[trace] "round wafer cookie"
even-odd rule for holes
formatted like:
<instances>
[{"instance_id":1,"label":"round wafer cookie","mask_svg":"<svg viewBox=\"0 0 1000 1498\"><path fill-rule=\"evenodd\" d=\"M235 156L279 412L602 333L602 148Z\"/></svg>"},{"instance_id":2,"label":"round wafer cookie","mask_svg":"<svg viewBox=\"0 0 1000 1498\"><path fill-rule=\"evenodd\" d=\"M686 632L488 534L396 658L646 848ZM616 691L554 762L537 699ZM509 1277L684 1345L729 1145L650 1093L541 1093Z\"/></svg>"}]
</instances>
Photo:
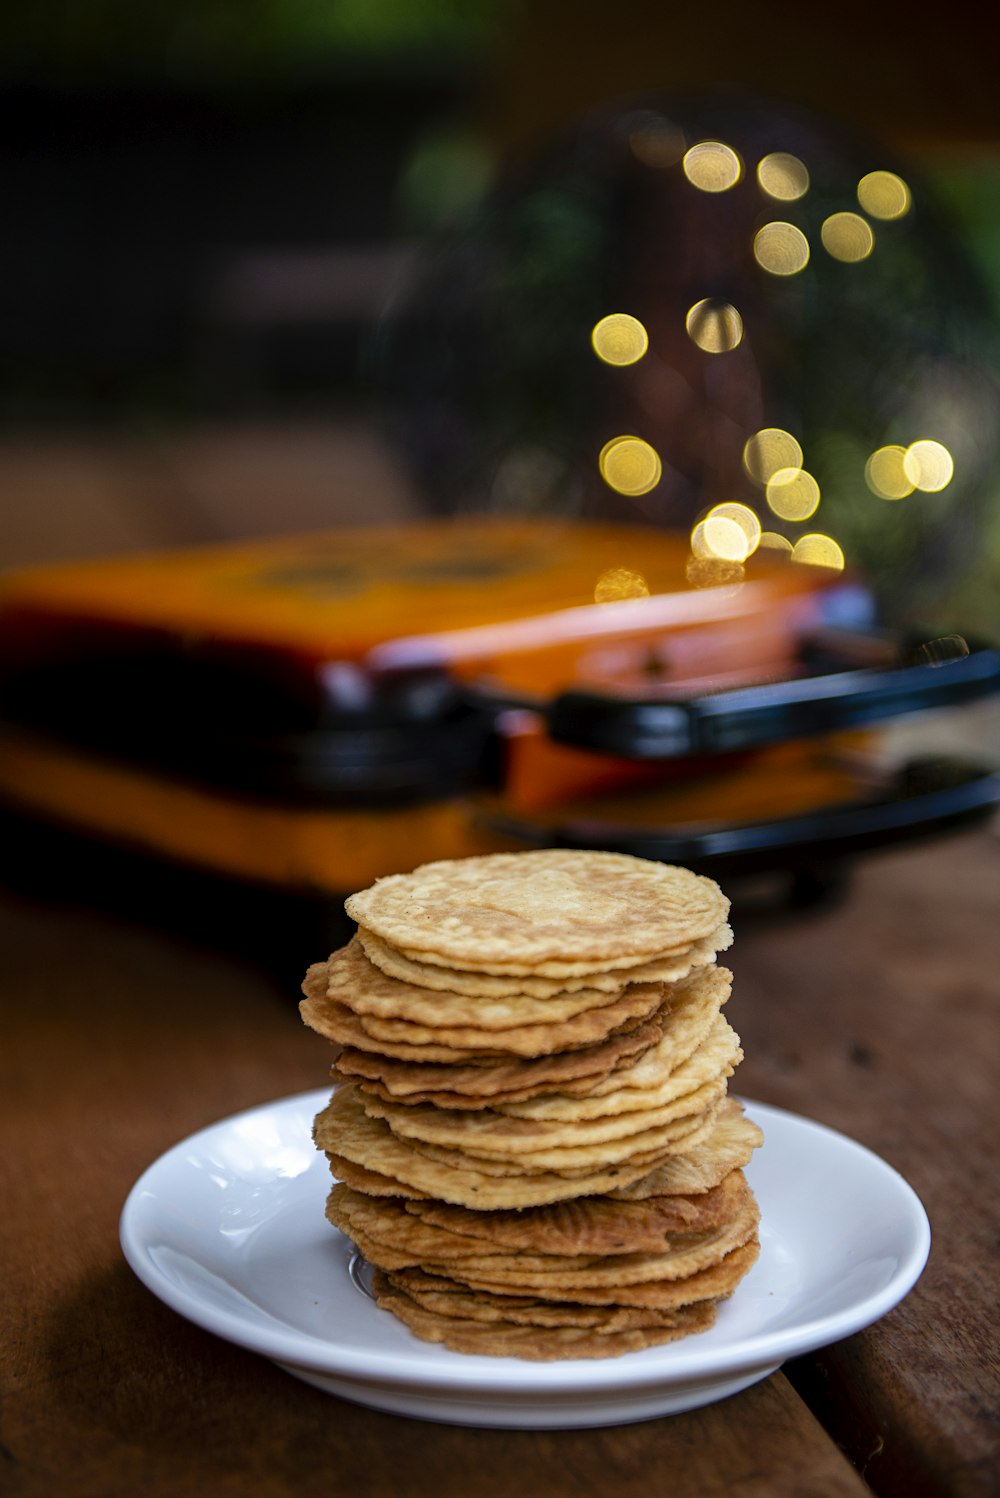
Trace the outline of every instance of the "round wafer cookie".
<instances>
[{"instance_id":1,"label":"round wafer cookie","mask_svg":"<svg viewBox=\"0 0 1000 1498\"><path fill-rule=\"evenodd\" d=\"M496 1103L493 1110L505 1116L535 1123L582 1125L592 1121L645 1114L688 1092L703 1079L730 1077L743 1056L738 1035L721 1015L716 1015L706 1032L687 1057L671 1069L668 1065L643 1067L641 1063L620 1072L618 1085L613 1085L614 1079L608 1079L586 1095L543 1096L520 1104Z\"/></svg>"},{"instance_id":2,"label":"round wafer cookie","mask_svg":"<svg viewBox=\"0 0 1000 1498\"><path fill-rule=\"evenodd\" d=\"M485 1174L510 1175L549 1170L568 1177L649 1159L681 1148L687 1136L708 1125L725 1092L724 1080L704 1084L688 1097L656 1111L657 1122L632 1130L574 1144L568 1132L557 1142L532 1148L514 1143L469 1142L461 1148L428 1141L416 1133L409 1133L386 1122L391 1132L427 1158L454 1164L461 1162ZM381 1100L362 1100L367 1104L381 1105ZM477 1120L477 1114L462 1116Z\"/></svg>"},{"instance_id":3,"label":"round wafer cookie","mask_svg":"<svg viewBox=\"0 0 1000 1498\"><path fill-rule=\"evenodd\" d=\"M477 1238L512 1252L528 1251L554 1253L591 1252L605 1254L662 1248L665 1233L706 1232L731 1218L750 1192L744 1176L738 1168L711 1190L699 1194L663 1196L626 1202L606 1196L594 1196L517 1211L483 1212L426 1199L398 1206L410 1216L469 1238Z\"/></svg>"},{"instance_id":4,"label":"round wafer cookie","mask_svg":"<svg viewBox=\"0 0 1000 1498\"><path fill-rule=\"evenodd\" d=\"M759 1241L754 1234L743 1244L709 1267L683 1278L655 1280L611 1287L574 1287L571 1293L560 1295L547 1291L544 1298L553 1304L570 1303L586 1306L616 1306L655 1309L670 1309L704 1300L717 1300L728 1296L754 1265L759 1254ZM392 1272L391 1279L416 1298L425 1290L440 1291L455 1290L456 1280L415 1267ZM492 1297L501 1308L507 1295L524 1300L524 1292L506 1284L493 1284L479 1277L464 1280L468 1290Z\"/></svg>"},{"instance_id":5,"label":"round wafer cookie","mask_svg":"<svg viewBox=\"0 0 1000 1498\"><path fill-rule=\"evenodd\" d=\"M682 1309L651 1311L641 1307L594 1306L571 1302L551 1302L539 1297L495 1294L473 1291L453 1283L439 1289L436 1278L416 1271L387 1272L375 1270L373 1274L374 1287L381 1283L391 1284L416 1304L450 1318L487 1324L500 1322L541 1327L577 1326L621 1330L672 1321ZM690 1308L701 1306L714 1317L715 1302L694 1300Z\"/></svg>"},{"instance_id":6,"label":"round wafer cookie","mask_svg":"<svg viewBox=\"0 0 1000 1498\"><path fill-rule=\"evenodd\" d=\"M429 1102L447 1108L482 1108L499 1098L515 1100L549 1092L584 1092L641 1055L662 1037L669 1003L647 1019L623 1027L604 1040L587 1047L521 1060L507 1057L465 1065L428 1062L409 1062L346 1046L335 1060L333 1071L340 1076L360 1079L365 1090L387 1098L412 1102Z\"/></svg>"},{"instance_id":7,"label":"round wafer cookie","mask_svg":"<svg viewBox=\"0 0 1000 1498\"><path fill-rule=\"evenodd\" d=\"M470 1153L511 1155L523 1158L548 1149L578 1148L639 1134L672 1119L699 1112L710 1101L719 1101L739 1050L737 1038L722 1016L701 1046L655 1088L639 1091L640 1107L633 1106L634 1098L627 1098L628 1107L619 1107L617 1092L598 1100L607 1106L599 1113L565 1113L524 1116L523 1111L505 1111L503 1105L469 1114L440 1109L430 1105L403 1104L366 1096L362 1100L367 1113L386 1120L394 1133ZM583 1109L590 1099L565 1099Z\"/></svg>"},{"instance_id":8,"label":"round wafer cookie","mask_svg":"<svg viewBox=\"0 0 1000 1498\"><path fill-rule=\"evenodd\" d=\"M686 1114L644 1133L628 1136L627 1150L629 1165L646 1162L650 1168L668 1154L682 1150L707 1133L724 1098L724 1095L698 1111ZM457 1160L485 1174L499 1176L523 1174L541 1168L528 1151L476 1153L425 1142L415 1138L407 1138L404 1142L427 1158L454 1165ZM588 1157L583 1163L568 1148L549 1150L553 1163L545 1168L568 1178L589 1176L596 1166Z\"/></svg>"},{"instance_id":9,"label":"round wafer cookie","mask_svg":"<svg viewBox=\"0 0 1000 1498\"><path fill-rule=\"evenodd\" d=\"M480 1170L454 1152L438 1151L432 1146L417 1148L394 1134L383 1121L368 1117L348 1085L337 1089L329 1105L316 1116L314 1136L317 1146L381 1176L445 1201L480 1208L531 1206L594 1193L604 1193L638 1179L670 1151L666 1147L652 1160L644 1158L568 1176L552 1171L528 1169L517 1175Z\"/></svg>"},{"instance_id":10,"label":"round wafer cookie","mask_svg":"<svg viewBox=\"0 0 1000 1498\"><path fill-rule=\"evenodd\" d=\"M376 1198L338 1182L328 1197L327 1216L337 1227L356 1240L361 1235L406 1255L410 1264L495 1253L600 1257L663 1250L675 1235L704 1234L719 1229L742 1211L750 1192L741 1172L736 1170L718 1187L697 1197L663 1197L634 1202L617 1202L599 1196L518 1211L484 1212L431 1201L413 1202Z\"/></svg>"},{"instance_id":11,"label":"round wafer cookie","mask_svg":"<svg viewBox=\"0 0 1000 1498\"><path fill-rule=\"evenodd\" d=\"M536 1132L536 1126L530 1123L523 1134L497 1132L493 1128L504 1116L493 1114L487 1121L482 1113L454 1115L426 1109L417 1120L418 1108L404 1108L365 1096L361 1101L370 1116L385 1121L393 1133L417 1145L430 1146L481 1161L508 1164L513 1168L586 1168L651 1148L661 1141L674 1137L725 1095L725 1080L715 1078L683 1096L646 1113L616 1115L575 1125L561 1124L547 1133ZM463 1139L460 1129L452 1131L445 1124L486 1122L487 1126L473 1138ZM524 1122L516 1119L505 1120L512 1125Z\"/></svg>"},{"instance_id":12,"label":"round wafer cookie","mask_svg":"<svg viewBox=\"0 0 1000 1498\"><path fill-rule=\"evenodd\" d=\"M504 1032L522 1027L563 1022L589 1010L605 1008L619 997L623 984L611 990L581 987L571 993L555 993L544 1000L520 994L477 998L441 990L432 990L390 975L370 961L356 936L347 946L330 955L327 965L327 994L363 1018L426 1027L434 1039L449 1044L445 1032L455 1029L465 1032ZM401 1038L413 1040L413 1031Z\"/></svg>"},{"instance_id":13,"label":"round wafer cookie","mask_svg":"<svg viewBox=\"0 0 1000 1498\"><path fill-rule=\"evenodd\" d=\"M389 1271L416 1266L463 1285L487 1281L522 1295L536 1294L545 1299L571 1300L577 1290L616 1290L643 1283L682 1280L723 1261L728 1254L743 1246L756 1232L758 1215L752 1198L732 1220L705 1234L676 1234L657 1252L639 1252L609 1256L586 1255L482 1254L451 1252L447 1258L436 1259L387 1244L355 1228L351 1235L369 1262Z\"/></svg>"},{"instance_id":14,"label":"round wafer cookie","mask_svg":"<svg viewBox=\"0 0 1000 1498\"><path fill-rule=\"evenodd\" d=\"M321 996L309 995L300 1002L299 1008L302 1019L312 1029L338 1045L404 1062L459 1064L464 1065L480 1061L509 1060L510 1054L497 1048L485 1046L481 1049L461 1049L441 1044L408 1044L396 1041L382 1041L368 1033L358 1016L344 1005L334 1002L325 993Z\"/></svg>"},{"instance_id":15,"label":"round wafer cookie","mask_svg":"<svg viewBox=\"0 0 1000 1498\"><path fill-rule=\"evenodd\" d=\"M731 995L732 975L728 970L713 965L696 971L665 987L666 1001L659 1018L661 1033L655 1042L587 1091L587 1095L597 1098L617 1092L623 1087L631 1087L641 1091L654 1087L688 1060L718 1025L721 1011ZM561 1089L553 1086L551 1093L553 1101L557 1100ZM596 1103L593 1111L600 1111Z\"/></svg>"},{"instance_id":16,"label":"round wafer cookie","mask_svg":"<svg viewBox=\"0 0 1000 1498\"><path fill-rule=\"evenodd\" d=\"M763 1142L763 1133L757 1125L745 1117L742 1107L736 1099L727 1096L718 1110L709 1131L682 1153L673 1154L633 1183L615 1188L608 1194L615 1200L639 1200L653 1197L709 1191L719 1184L730 1172L748 1165L754 1152Z\"/></svg>"},{"instance_id":17,"label":"round wafer cookie","mask_svg":"<svg viewBox=\"0 0 1000 1498\"><path fill-rule=\"evenodd\" d=\"M716 1299L729 1294L755 1261L759 1253L759 1244L756 1234L752 1234L725 1255L688 1274L656 1273L653 1263L636 1266L636 1275L626 1282L620 1275L610 1275L601 1270L582 1270L565 1278L554 1275L526 1275L522 1282L515 1273L491 1272L479 1273L464 1265L460 1274L444 1274L429 1265L425 1271L444 1283L463 1285L470 1289L498 1294L505 1292L518 1296L534 1295L558 1303L570 1301L586 1305L615 1305L660 1308L674 1307L702 1299ZM664 1256L664 1269L680 1267L682 1260ZM401 1276L413 1272L404 1268L393 1272Z\"/></svg>"},{"instance_id":18,"label":"round wafer cookie","mask_svg":"<svg viewBox=\"0 0 1000 1498\"><path fill-rule=\"evenodd\" d=\"M650 1319L652 1313L637 1313L646 1317L629 1325L614 1321L612 1312L607 1322L586 1322L584 1310L557 1323L528 1320L523 1309L511 1318L487 1321L461 1316L450 1316L421 1304L385 1275L377 1272L372 1287L378 1305L396 1315L420 1339L466 1354L512 1357L535 1361L612 1357L669 1342L706 1329L714 1322L715 1308L710 1301L661 1314L658 1320Z\"/></svg>"},{"instance_id":19,"label":"round wafer cookie","mask_svg":"<svg viewBox=\"0 0 1000 1498\"><path fill-rule=\"evenodd\" d=\"M436 1031L403 1021L386 1021L357 1013L325 992L318 993L319 978L312 982L298 1008L305 1023L334 1042L401 1060L452 1063L471 1059L492 1060L515 1056L530 1058L591 1046L625 1027L654 1014L664 1003L664 992L661 985L631 985L621 990L600 1008L586 1010L558 1023L523 1026L508 1030L442 1029Z\"/></svg>"},{"instance_id":20,"label":"round wafer cookie","mask_svg":"<svg viewBox=\"0 0 1000 1498\"><path fill-rule=\"evenodd\" d=\"M686 870L621 854L548 849L516 854L494 854L424 865L407 875L390 875L345 901L349 916L411 959L446 967L553 978L632 966L684 948L708 936L726 921L729 903L715 882Z\"/></svg>"},{"instance_id":21,"label":"round wafer cookie","mask_svg":"<svg viewBox=\"0 0 1000 1498\"><path fill-rule=\"evenodd\" d=\"M587 989L613 993L627 982L671 982L683 977L692 969L710 963L732 944L733 934L729 924L723 923L712 934L665 956L623 967L607 968L560 978L546 978L533 972L516 976L448 967L406 956L382 938L362 926L358 928L357 937L370 961L389 975L430 990L477 998L529 997L543 1000Z\"/></svg>"},{"instance_id":22,"label":"round wafer cookie","mask_svg":"<svg viewBox=\"0 0 1000 1498\"><path fill-rule=\"evenodd\" d=\"M664 987L658 984L627 985L614 995L602 995L603 1004L571 1013L567 1018L521 1024L508 1028L479 1028L477 1015L469 1014L469 1023L463 1026L427 1025L400 1019L385 1019L370 1013L357 1013L358 1022L367 1035L380 1042L401 1043L411 1046L430 1045L478 1051L490 1049L531 1057L592 1044L605 1037L623 1023L647 1017L660 1008L664 1001Z\"/></svg>"},{"instance_id":23,"label":"round wafer cookie","mask_svg":"<svg viewBox=\"0 0 1000 1498\"><path fill-rule=\"evenodd\" d=\"M337 1184L344 1184L369 1197L394 1198L412 1200L430 1200L429 1194L339 1155L330 1149L325 1152L331 1172Z\"/></svg>"}]
</instances>

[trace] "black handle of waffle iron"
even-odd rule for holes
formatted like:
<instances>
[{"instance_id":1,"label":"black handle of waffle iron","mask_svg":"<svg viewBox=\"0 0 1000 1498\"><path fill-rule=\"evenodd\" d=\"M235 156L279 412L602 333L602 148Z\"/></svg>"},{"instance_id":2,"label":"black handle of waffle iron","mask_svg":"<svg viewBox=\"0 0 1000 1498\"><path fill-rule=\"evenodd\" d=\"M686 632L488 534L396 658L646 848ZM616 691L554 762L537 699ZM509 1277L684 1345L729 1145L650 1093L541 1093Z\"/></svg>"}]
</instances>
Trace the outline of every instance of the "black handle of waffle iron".
<instances>
[{"instance_id":1,"label":"black handle of waffle iron","mask_svg":"<svg viewBox=\"0 0 1000 1498\"><path fill-rule=\"evenodd\" d=\"M579 690L566 691L550 703L545 716L551 740L610 755L642 760L736 752L775 743L880 722L900 715L968 702L1000 690L1000 651L990 646L981 646L936 662L929 647L928 658L886 669L836 669L685 699L632 698Z\"/></svg>"},{"instance_id":2,"label":"black handle of waffle iron","mask_svg":"<svg viewBox=\"0 0 1000 1498\"><path fill-rule=\"evenodd\" d=\"M861 793L855 801L824 806L773 821L639 826L619 823L596 814L537 821L501 813L486 814L482 822L493 830L530 846L602 849L687 867L716 878L798 870L822 873L869 851L973 826L994 815L1000 802L1000 774L988 767L946 759L917 759L900 766L890 781L874 792Z\"/></svg>"}]
</instances>

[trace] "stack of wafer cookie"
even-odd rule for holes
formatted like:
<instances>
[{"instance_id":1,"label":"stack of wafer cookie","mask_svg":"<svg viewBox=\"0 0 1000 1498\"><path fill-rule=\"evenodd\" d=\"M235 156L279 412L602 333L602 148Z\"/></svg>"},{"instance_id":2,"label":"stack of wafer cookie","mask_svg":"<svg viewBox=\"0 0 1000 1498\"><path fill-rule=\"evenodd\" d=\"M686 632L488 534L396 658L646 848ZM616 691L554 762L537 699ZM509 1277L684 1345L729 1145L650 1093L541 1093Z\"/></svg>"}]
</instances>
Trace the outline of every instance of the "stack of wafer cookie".
<instances>
[{"instance_id":1,"label":"stack of wafer cookie","mask_svg":"<svg viewBox=\"0 0 1000 1498\"><path fill-rule=\"evenodd\" d=\"M727 901L715 883L685 870L617 854L548 850L436 863L384 879L346 901L358 932L347 946L308 970L301 1012L306 1023L338 1045L333 1100L316 1118L315 1137L336 1178L326 1213L373 1265L375 1298L421 1337L461 1351L542 1359L616 1355L705 1329L757 1256L757 1207L742 1172L761 1136L726 1092L742 1054L738 1038L720 1013L731 991L731 974L714 960L731 943Z\"/></svg>"}]
</instances>

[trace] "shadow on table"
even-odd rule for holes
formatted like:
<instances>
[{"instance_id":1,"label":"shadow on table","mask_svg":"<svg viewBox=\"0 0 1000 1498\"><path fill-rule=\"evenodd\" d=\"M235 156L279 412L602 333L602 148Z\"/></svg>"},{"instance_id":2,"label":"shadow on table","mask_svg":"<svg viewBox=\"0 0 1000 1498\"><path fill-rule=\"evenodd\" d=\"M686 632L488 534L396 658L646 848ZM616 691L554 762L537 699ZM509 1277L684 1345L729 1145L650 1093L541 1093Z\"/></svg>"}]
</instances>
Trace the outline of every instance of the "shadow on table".
<instances>
[{"instance_id":1,"label":"shadow on table","mask_svg":"<svg viewBox=\"0 0 1000 1498\"><path fill-rule=\"evenodd\" d=\"M222 1495L297 1495L301 1498L404 1494L413 1498L522 1498L526 1491L561 1498L593 1494L595 1474L614 1472L616 1498L643 1498L668 1486L680 1498L720 1498L735 1490L763 1498L773 1483L815 1457L815 1429L796 1407L780 1374L718 1405L659 1420L608 1429L551 1431L470 1430L393 1416L320 1393L259 1358L208 1334L163 1307L122 1264L91 1275L51 1313L45 1332L37 1402L48 1410L42 1458L34 1461L19 1492L44 1492L46 1457L60 1471L72 1452L76 1477L74 1498L111 1498L143 1490L161 1495L211 1490ZM751 1436L768 1428L770 1455L763 1467Z\"/></svg>"}]
</instances>

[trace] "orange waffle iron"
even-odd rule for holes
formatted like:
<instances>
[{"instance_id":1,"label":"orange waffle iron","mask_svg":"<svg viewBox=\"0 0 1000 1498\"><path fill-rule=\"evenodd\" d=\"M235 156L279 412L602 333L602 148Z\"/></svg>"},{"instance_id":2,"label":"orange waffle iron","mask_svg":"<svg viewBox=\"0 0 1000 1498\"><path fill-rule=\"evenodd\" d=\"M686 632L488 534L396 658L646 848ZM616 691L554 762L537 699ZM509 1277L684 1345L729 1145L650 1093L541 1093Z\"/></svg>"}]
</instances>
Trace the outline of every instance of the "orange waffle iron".
<instances>
[{"instance_id":1,"label":"orange waffle iron","mask_svg":"<svg viewBox=\"0 0 1000 1498\"><path fill-rule=\"evenodd\" d=\"M47 825L164 865L327 904L383 875L435 858L538 845L602 847L685 864L728 881L762 873L815 882L863 851L986 816L1000 799L998 777L976 766L937 760L887 766L879 752L880 726L895 716L964 702L1000 688L999 654L961 642L899 641L878 631L869 591L847 574L755 554L739 583L697 588L686 582L687 539L661 531L585 522L449 518L388 530L359 530L32 571L7 578L0 590L0 800L31 840Z\"/></svg>"}]
</instances>

